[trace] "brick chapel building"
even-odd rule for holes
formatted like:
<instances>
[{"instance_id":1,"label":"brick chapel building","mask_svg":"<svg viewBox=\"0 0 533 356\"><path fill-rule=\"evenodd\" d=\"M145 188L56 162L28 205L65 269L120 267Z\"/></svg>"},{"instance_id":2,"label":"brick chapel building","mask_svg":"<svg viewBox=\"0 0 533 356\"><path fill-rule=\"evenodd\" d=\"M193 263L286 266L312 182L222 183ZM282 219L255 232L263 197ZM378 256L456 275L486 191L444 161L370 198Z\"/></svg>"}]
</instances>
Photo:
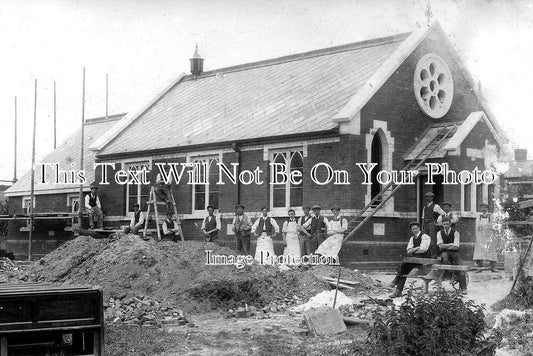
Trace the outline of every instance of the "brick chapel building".
<instances>
[{"instance_id":1,"label":"brick chapel building","mask_svg":"<svg viewBox=\"0 0 533 356\"><path fill-rule=\"evenodd\" d=\"M150 182L155 182L158 163L208 163L209 184L173 184L173 193L176 199L186 239L202 239L199 227L208 204L217 206L223 222L222 240L231 246L232 238L228 225L233 220L235 204L242 203L253 218L258 217L261 207L266 206L281 225L289 208L295 208L297 216L302 215L301 205L320 204L326 217L332 205L340 206L342 215L350 220L384 187L375 181L370 185L362 184L364 177L357 163L377 163L377 170L402 170L412 159L420 159L432 142L438 143L425 162L447 163L453 171L491 169L487 153L502 150L504 139L500 128L440 25L434 22L428 29L205 72L195 66L193 75L180 75L174 83L137 113L127 115L91 145L98 163L115 163L108 177L118 170L147 168ZM424 192L433 191L436 202L450 201L453 210L462 212L458 228L462 234L463 256L467 261L472 256L475 212L481 202L492 202L496 185L455 184L445 185L438 176L434 185L426 185L427 173L421 169L413 184L403 186L341 250L340 260L343 265L360 268L385 267L402 259L409 234L408 223L420 217ZM150 185L119 185L110 178L108 185L101 184L102 201L108 222L125 223L136 201L145 211ZM238 172L259 168L262 184L217 184L219 172L216 163L238 163ZM346 171L350 184L318 184L311 179L311 168L320 163L327 163L335 170ZM300 170L303 182L297 184L269 185L270 163L284 163L287 173ZM275 252L282 253L281 235L275 239ZM318 180L324 182L326 170L323 165L318 171ZM100 182L102 178L97 170L94 181ZM196 66L202 62L195 57L192 61Z\"/></svg>"}]
</instances>

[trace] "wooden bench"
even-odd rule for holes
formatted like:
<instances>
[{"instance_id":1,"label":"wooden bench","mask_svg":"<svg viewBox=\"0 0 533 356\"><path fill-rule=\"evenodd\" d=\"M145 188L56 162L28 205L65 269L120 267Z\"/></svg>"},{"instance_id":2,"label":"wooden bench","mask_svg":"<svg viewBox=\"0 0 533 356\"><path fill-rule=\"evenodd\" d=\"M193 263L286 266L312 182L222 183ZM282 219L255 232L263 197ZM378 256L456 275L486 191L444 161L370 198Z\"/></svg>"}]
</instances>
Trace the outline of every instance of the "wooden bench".
<instances>
[{"instance_id":1,"label":"wooden bench","mask_svg":"<svg viewBox=\"0 0 533 356\"><path fill-rule=\"evenodd\" d=\"M404 263L411 263L420 264L421 266L404 277L411 278L418 278L423 280L425 284L424 293L428 294L429 284L431 281L435 281L440 289L444 278L444 271L465 272L467 283L468 285L468 275L466 272L470 270L470 266L460 265L449 265L441 264L441 259L436 259L412 257L405 257L403 260ZM455 283L452 282L452 286L456 289Z\"/></svg>"}]
</instances>

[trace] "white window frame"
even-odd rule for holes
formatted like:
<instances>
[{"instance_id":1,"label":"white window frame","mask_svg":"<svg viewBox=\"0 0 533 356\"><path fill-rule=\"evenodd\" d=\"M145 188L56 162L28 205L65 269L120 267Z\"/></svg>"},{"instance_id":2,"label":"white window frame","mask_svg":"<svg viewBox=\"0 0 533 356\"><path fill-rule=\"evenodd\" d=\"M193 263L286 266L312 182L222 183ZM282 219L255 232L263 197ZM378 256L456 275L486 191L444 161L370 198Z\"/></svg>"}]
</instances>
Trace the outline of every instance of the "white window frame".
<instances>
[{"instance_id":1,"label":"white window frame","mask_svg":"<svg viewBox=\"0 0 533 356\"><path fill-rule=\"evenodd\" d=\"M223 154L221 150L217 152L200 154L192 154L187 156L187 163L193 163L197 160L208 160L215 159L219 161L216 163L223 163ZM210 184L206 184L206 189L204 193L205 195L205 200L206 204L202 210L195 209L196 203L196 196L195 198L196 190L196 184L191 184L192 187L191 192L191 200L192 204L191 206L191 210L193 214L201 214L205 213L207 205L209 205ZM218 173L218 167L215 162L215 166ZM209 171L212 167L212 165L209 165ZM220 203L220 191L219 193L219 205ZM209 173L207 173L207 178L209 177Z\"/></svg>"},{"instance_id":2,"label":"white window frame","mask_svg":"<svg viewBox=\"0 0 533 356\"><path fill-rule=\"evenodd\" d=\"M22 208L25 214L28 213L26 209L27 209L27 202L31 201L31 196L23 196L22 199ZM34 195L33 200L33 209L35 209L36 204L35 206L36 197Z\"/></svg>"},{"instance_id":3,"label":"white window frame","mask_svg":"<svg viewBox=\"0 0 533 356\"><path fill-rule=\"evenodd\" d=\"M137 204L141 205L141 194L142 184L126 184L126 205L125 203L126 209L126 217L130 217L134 214L130 210L129 204L130 198L130 192L132 189L136 189L137 197ZM152 159L144 159L142 160L130 161L126 161L122 162L122 167L127 170L136 165L138 169L142 169L142 167L146 167L147 170L150 171L152 166Z\"/></svg>"},{"instance_id":4,"label":"white window frame","mask_svg":"<svg viewBox=\"0 0 533 356\"><path fill-rule=\"evenodd\" d=\"M470 204L471 206L469 211L465 211L465 185L461 183L461 205L460 203L461 212L466 213L473 213L477 212L477 188L476 184L472 183L468 184L470 188Z\"/></svg>"},{"instance_id":5,"label":"white window frame","mask_svg":"<svg viewBox=\"0 0 533 356\"><path fill-rule=\"evenodd\" d=\"M70 211L74 213L79 211L77 210L73 210L73 207L76 201L80 202L79 201L79 193L73 193L71 194L67 194L66 198L66 202L67 206L70 210ZM79 207L80 205L82 203L79 203Z\"/></svg>"},{"instance_id":6,"label":"white window frame","mask_svg":"<svg viewBox=\"0 0 533 356\"><path fill-rule=\"evenodd\" d=\"M285 207L274 207L274 185L269 184L269 207L271 212L275 215L282 214L286 215L288 208L297 209L301 209L302 205L297 206L291 205L290 198L290 183L291 182L287 181L285 187ZM290 157L291 152L300 151L303 164L307 155L306 152L306 147L299 145L294 145L296 146L291 146L275 148L270 148L268 153L269 155L269 162L274 164L274 156L279 153L283 153L286 154L286 157ZM291 168L289 163L287 167L288 172L285 173L290 173ZM268 178L270 181L270 176Z\"/></svg>"}]
</instances>

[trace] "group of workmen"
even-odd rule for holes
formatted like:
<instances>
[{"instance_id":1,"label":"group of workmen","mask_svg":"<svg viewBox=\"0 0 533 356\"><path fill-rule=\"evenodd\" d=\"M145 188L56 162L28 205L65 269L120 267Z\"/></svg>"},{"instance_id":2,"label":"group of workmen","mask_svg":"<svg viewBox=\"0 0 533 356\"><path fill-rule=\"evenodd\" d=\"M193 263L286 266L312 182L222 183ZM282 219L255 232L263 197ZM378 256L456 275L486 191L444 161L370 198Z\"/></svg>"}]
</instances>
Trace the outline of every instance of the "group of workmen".
<instances>
[{"instance_id":1,"label":"group of workmen","mask_svg":"<svg viewBox=\"0 0 533 356\"><path fill-rule=\"evenodd\" d=\"M319 255L337 257L341 247L344 234L348 226L348 221L340 216L340 209L337 205L331 208L333 216L330 220L321 214L321 206L315 205L311 207L307 206L302 207L304 215L296 219L294 209L288 209L288 220L284 221L281 231L285 247L283 255L287 257L289 265L298 264L299 258L303 256ZM236 211L231 227L235 237L235 250L244 255L251 255L250 242L252 234L257 240L254 258L262 263L269 264L273 263L275 256L272 239L280 232L279 226L274 218L268 216L269 211L265 206L261 210L261 216L252 223L251 218L244 213L245 207L240 204L235 207ZM309 214L312 209L313 215ZM212 211L208 209L211 216Z\"/></svg>"},{"instance_id":2,"label":"group of workmen","mask_svg":"<svg viewBox=\"0 0 533 356\"><path fill-rule=\"evenodd\" d=\"M274 264L276 257L272 240L281 232L285 247L283 255L289 257L287 264L299 264L299 258L306 255L333 256L337 259L348 225L347 219L340 217L340 209L337 205L331 208L333 217L329 219L323 216L319 205L301 207L304 215L296 219L294 209L288 209L288 219L283 223L281 231L276 220L268 215L269 211L266 207L261 209L261 216L254 221L244 212L245 208L241 203L235 207L235 215L230 229L234 232L235 249L242 255L251 255L250 242L253 235L256 239L255 259L264 264ZM460 234L457 228L459 214L451 211L452 205L445 202L440 206L434 202L434 194L429 192L425 194L426 201L423 208L421 222L415 221L408 224L412 234L407 245L407 254L414 257L440 259L442 264L461 265L460 246ZM476 239L474 251L474 259L480 268L484 260L489 260L491 271L496 272L497 247L492 232L494 223L487 204L480 204L481 213L476 218ZM166 217L162 224L162 239L176 241L181 228L175 219L171 198L164 188L156 192L157 196L168 205ZM214 214L216 208L210 204L207 208L208 215L203 219L200 229L206 242L217 242L221 224L220 217ZM91 186L91 193L85 196L85 206L89 212L91 228L94 228L94 220L98 220L98 226L102 227L102 215L100 202L96 193L97 186ZM402 263L390 286L396 288L391 297L400 297L407 277L411 270L421 265L414 263ZM139 204L135 204L129 227L126 232L138 233L144 226L145 216L140 210ZM466 294L467 286L465 272L458 272L460 292Z\"/></svg>"},{"instance_id":3,"label":"group of workmen","mask_svg":"<svg viewBox=\"0 0 533 356\"><path fill-rule=\"evenodd\" d=\"M434 202L434 194L429 192L425 194L426 200L422 213L421 223L414 221L409 224L412 233L407 246L407 254L414 257L440 259L441 264L462 265L462 260L460 254L460 234L457 228L459 217L457 213L451 212L451 203L443 203L442 208ZM488 212L488 204L480 204L481 212L476 219L476 240L474 252L474 259L478 267L482 266L483 260L490 261L491 272L496 272L496 245L493 238L491 216ZM414 268L418 268L421 264L406 262L401 264L394 279L389 285L396 289L390 296L391 298L400 297L406 281L406 277ZM461 294L467 294L466 274L461 271L457 271Z\"/></svg>"}]
</instances>

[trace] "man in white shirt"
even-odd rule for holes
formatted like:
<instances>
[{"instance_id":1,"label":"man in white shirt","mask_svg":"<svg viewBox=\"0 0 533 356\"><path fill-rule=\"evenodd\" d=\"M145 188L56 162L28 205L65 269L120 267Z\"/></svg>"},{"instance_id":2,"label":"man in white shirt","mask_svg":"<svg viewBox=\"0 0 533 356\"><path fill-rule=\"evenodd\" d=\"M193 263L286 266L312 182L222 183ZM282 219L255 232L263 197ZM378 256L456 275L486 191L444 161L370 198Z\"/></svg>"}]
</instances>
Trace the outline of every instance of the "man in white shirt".
<instances>
[{"instance_id":1,"label":"man in white shirt","mask_svg":"<svg viewBox=\"0 0 533 356\"><path fill-rule=\"evenodd\" d=\"M207 206L208 215L202 222L201 230L204 234L204 242L215 242L218 238L218 233L221 229L221 222L219 216L215 216L214 213L215 207L211 205Z\"/></svg>"},{"instance_id":2,"label":"man in white shirt","mask_svg":"<svg viewBox=\"0 0 533 356\"><path fill-rule=\"evenodd\" d=\"M427 258L428 250L430 246L431 238L420 230L420 224L416 221L409 223L412 234L408 242L407 251L408 255L414 257ZM420 266L420 264L410 263L402 263L393 281L391 282L390 287L397 287L394 293L389 296L392 298L401 297L406 280L405 276L409 274L411 270Z\"/></svg>"},{"instance_id":3,"label":"man in white shirt","mask_svg":"<svg viewBox=\"0 0 533 356\"><path fill-rule=\"evenodd\" d=\"M90 229L94 229L94 221L95 217L97 218L98 228L103 230L103 214L101 208L101 204L99 198L97 194L97 186L93 184L90 186L91 192L85 196L85 207L89 213L89 217Z\"/></svg>"},{"instance_id":4,"label":"man in white shirt","mask_svg":"<svg viewBox=\"0 0 533 356\"><path fill-rule=\"evenodd\" d=\"M460 237L460 233L451 227L451 221L447 218L442 218L443 229L437 233L437 244L441 252L441 258L442 264L458 265L462 265L462 260L459 253ZM459 275L459 282L461 293L466 295L466 278L465 273L461 271L456 271Z\"/></svg>"},{"instance_id":5,"label":"man in white shirt","mask_svg":"<svg viewBox=\"0 0 533 356\"><path fill-rule=\"evenodd\" d=\"M168 240L176 242L177 240L177 235L180 231L179 225L177 223L174 218L172 211L167 211L166 218L162 224L163 236L162 238L165 240Z\"/></svg>"},{"instance_id":6,"label":"man in white shirt","mask_svg":"<svg viewBox=\"0 0 533 356\"><path fill-rule=\"evenodd\" d=\"M442 229L442 219L446 217L446 218L450 219L451 223L451 227L455 229L457 223L459 219L459 214L451 211L451 207L452 207L451 203L446 202L442 204L442 209L444 210L445 214L441 215L437 218L437 222L438 230Z\"/></svg>"},{"instance_id":7,"label":"man in white shirt","mask_svg":"<svg viewBox=\"0 0 533 356\"><path fill-rule=\"evenodd\" d=\"M261 263L259 264L273 264L275 256L273 244L272 240L280 230L276 220L268 216L268 209L265 207L261 208L262 216L255 221L250 231L257 237L257 241L255 259Z\"/></svg>"},{"instance_id":8,"label":"man in white shirt","mask_svg":"<svg viewBox=\"0 0 533 356\"><path fill-rule=\"evenodd\" d=\"M130 221L130 224L128 228L126 228L125 233L130 233L131 231L134 235L138 234L139 230L143 228L144 222L145 220L144 215L140 209L140 205L136 203L133 207L134 211Z\"/></svg>"}]
</instances>

